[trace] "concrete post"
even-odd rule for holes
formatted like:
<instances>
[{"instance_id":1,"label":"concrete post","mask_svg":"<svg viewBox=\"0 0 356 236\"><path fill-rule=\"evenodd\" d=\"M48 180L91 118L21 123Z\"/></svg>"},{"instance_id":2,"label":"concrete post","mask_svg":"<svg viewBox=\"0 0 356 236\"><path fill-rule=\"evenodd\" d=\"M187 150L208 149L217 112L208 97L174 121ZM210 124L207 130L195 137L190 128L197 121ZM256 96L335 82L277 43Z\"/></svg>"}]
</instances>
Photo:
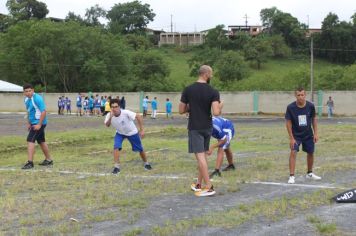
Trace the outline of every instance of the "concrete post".
<instances>
[{"instance_id":1,"label":"concrete post","mask_svg":"<svg viewBox=\"0 0 356 236\"><path fill-rule=\"evenodd\" d=\"M320 117L322 116L323 106L323 92L324 91L320 90L318 92L318 110L317 108L318 116Z\"/></svg>"},{"instance_id":2,"label":"concrete post","mask_svg":"<svg viewBox=\"0 0 356 236\"><path fill-rule=\"evenodd\" d=\"M253 91L253 114L256 115L258 114L259 108L259 92L257 91Z\"/></svg>"},{"instance_id":3,"label":"concrete post","mask_svg":"<svg viewBox=\"0 0 356 236\"><path fill-rule=\"evenodd\" d=\"M143 112L143 108L142 103L143 105L144 92L142 91L140 91L139 98L139 110L141 114Z\"/></svg>"}]
</instances>

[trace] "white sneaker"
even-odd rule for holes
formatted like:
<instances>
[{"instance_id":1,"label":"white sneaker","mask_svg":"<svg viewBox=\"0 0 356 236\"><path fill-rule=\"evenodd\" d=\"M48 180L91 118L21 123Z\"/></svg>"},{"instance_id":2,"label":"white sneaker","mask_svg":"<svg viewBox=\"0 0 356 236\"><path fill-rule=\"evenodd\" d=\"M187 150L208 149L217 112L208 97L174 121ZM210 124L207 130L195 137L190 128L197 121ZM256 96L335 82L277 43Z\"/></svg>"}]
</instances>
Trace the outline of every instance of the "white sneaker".
<instances>
[{"instance_id":1,"label":"white sneaker","mask_svg":"<svg viewBox=\"0 0 356 236\"><path fill-rule=\"evenodd\" d=\"M306 175L306 179L315 180L321 180L321 177L318 176L313 173L310 173Z\"/></svg>"},{"instance_id":2,"label":"white sneaker","mask_svg":"<svg viewBox=\"0 0 356 236\"><path fill-rule=\"evenodd\" d=\"M295 176L290 176L288 182L288 184L294 184L295 182Z\"/></svg>"}]
</instances>

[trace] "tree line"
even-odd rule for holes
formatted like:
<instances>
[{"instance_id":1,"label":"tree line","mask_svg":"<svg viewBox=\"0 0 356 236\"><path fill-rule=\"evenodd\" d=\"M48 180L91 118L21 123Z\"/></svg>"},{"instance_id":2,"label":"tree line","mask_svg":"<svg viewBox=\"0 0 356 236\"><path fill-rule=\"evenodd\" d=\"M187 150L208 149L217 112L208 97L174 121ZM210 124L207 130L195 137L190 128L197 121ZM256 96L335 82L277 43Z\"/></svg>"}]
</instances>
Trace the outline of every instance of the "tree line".
<instances>
[{"instance_id":1,"label":"tree line","mask_svg":"<svg viewBox=\"0 0 356 236\"><path fill-rule=\"evenodd\" d=\"M168 64L156 51L152 50L152 41L145 32L148 23L154 20L155 14L148 4L143 4L139 1L115 4L108 12L98 5L87 8L84 17L69 11L64 21L56 19L46 19L48 11L46 4L35 0L7 0L6 5L9 11L8 16L0 15L0 78L18 84L29 82L34 84L41 90L51 92L62 91L66 92L87 91L174 91L180 89L176 82L168 79L170 72ZM193 49L193 56L188 62L191 68L191 76L196 75L197 68L203 63L213 66L222 89L226 88L227 84L233 81L237 82L249 77L251 73L251 66L258 70L271 58L287 58L299 56L307 56L309 52L310 38L306 37L308 26L299 22L295 17L276 8L276 7L261 9L260 15L265 31L256 37L252 37L244 33L239 33L228 38L222 24L209 31L203 44ZM341 63L339 67L323 75L319 87L327 89L348 89L356 88L356 82L354 77L356 54L356 12L351 18L351 22L339 21L337 15L330 13L323 21L321 34L312 34L316 56L334 63ZM108 21L105 25L101 22L104 18ZM296 73L296 77L307 71Z\"/></svg>"},{"instance_id":2,"label":"tree line","mask_svg":"<svg viewBox=\"0 0 356 236\"><path fill-rule=\"evenodd\" d=\"M195 55L190 59L191 75L196 74L197 70L201 64L208 64L213 66L219 79L218 85L222 88L231 88L231 83L238 83L251 75L251 66L258 70L269 60L273 58L286 59L293 58L301 58L308 59L312 40L314 45L313 49L315 57L320 59L339 64L339 67L330 69L327 73L321 74L316 84L319 89L356 89L356 78L355 74L356 68L356 13L350 18L351 22L339 21L337 15L330 13L326 16L322 23L321 33L314 33L308 36L308 26L300 22L290 14L281 11L274 7L260 10L260 15L263 25L264 31L256 36L252 37L242 31L228 37L227 33L224 29L225 25L219 25L208 32L204 43L197 49ZM302 79L307 77L310 73L309 68L301 68L296 71L290 71L290 78L284 78L286 87L270 85L270 89L294 89L287 85L297 86L298 85L308 87L308 80Z\"/></svg>"}]
</instances>

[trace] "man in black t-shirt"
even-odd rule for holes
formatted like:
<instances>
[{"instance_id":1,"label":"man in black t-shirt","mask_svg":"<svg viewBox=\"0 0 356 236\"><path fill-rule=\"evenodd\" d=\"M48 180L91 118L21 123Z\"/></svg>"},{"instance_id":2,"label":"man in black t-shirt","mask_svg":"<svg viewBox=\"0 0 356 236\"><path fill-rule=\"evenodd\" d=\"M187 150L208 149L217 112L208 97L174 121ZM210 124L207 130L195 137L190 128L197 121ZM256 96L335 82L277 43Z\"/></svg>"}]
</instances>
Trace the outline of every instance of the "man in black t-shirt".
<instances>
[{"instance_id":1,"label":"man in black t-shirt","mask_svg":"<svg viewBox=\"0 0 356 236\"><path fill-rule=\"evenodd\" d=\"M286 127L289 135L290 141L290 149L291 149L289 161L290 176L288 182L288 183L293 184L295 183L295 179L294 175L296 159L296 154L299 150L300 143L302 146L302 150L307 153L307 167L308 169L306 177L308 179L319 180L322 178L312 173L314 158L314 154L315 144L318 140L317 124L315 108L314 104L306 100L306 93L304 88L298 88L295 92L296 101L288 105L285 116L286 122Z\"/></svg>"},{"instance_id":2,"label":"man in black t-shirt","mask_svg":"<svg viewBox=\"0 0 356 236\"><path fill-rule=\"evenodd\" d=\"M212 129L212 118L211 109L214 116L220 115L221 110L219 105L220 97L219 92L211 87L209 84L212 77L212 67L204 65L199 68L199 77L197 81L191 85L185 88L181 96L179 108L179 113L182 114L186 113L189 108L188 134L189 142L188 140L189 153L194 153L197 160L198 168L199 171L197 183L192 184L191 188L195 193L196 196L210 196L216 194L210 181L208 171L207 156L206 152L209 150L209 146ZM202 181L203 179L206 185L204 189L202 187Z\"/></svg>"}]
</instances>

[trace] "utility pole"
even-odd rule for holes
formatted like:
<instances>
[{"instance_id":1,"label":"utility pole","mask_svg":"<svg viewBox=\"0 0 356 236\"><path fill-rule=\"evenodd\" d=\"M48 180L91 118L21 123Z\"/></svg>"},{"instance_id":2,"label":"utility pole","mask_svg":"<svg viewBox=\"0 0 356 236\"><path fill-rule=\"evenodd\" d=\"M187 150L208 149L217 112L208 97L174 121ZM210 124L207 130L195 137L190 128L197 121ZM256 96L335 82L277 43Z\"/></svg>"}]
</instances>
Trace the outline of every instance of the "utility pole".
<instances>
[{"instance_id":1,"label":"utility pole","mask_svg":"<svg viewBox=\"0 0 356 236\"><path fill-rule=\"evenodd\" d=\"M314 59L313 54L313 37L311 33L310 38L311 39L310 46L310 58L311 56L310 61L310 85L311 87L310 86L311 92L311 101L314 102L313 85L313 63Z\"/></svg>"},{"instance_id":2,"label":"utility pole","mask_svg":"<svg viewBox=\"0 0 356 236\"><path fill-rule=\"evenodd\" d=\"M247 19L249 18L246 13L244 17L243 17L245 20L245 25L247 29L248 21Z\"/></svg>"},{"instance_id":3,"label":"utility pole","mask_svg":"<svg viewBox=\"0 0 356 236\"><path fill-rule=\"evenodd\" d=\"M171 28L171 34L173 31L173 23L172 19L173 15L171 13L171 26L170 24Z\"/></svg>"}]
</instances>

